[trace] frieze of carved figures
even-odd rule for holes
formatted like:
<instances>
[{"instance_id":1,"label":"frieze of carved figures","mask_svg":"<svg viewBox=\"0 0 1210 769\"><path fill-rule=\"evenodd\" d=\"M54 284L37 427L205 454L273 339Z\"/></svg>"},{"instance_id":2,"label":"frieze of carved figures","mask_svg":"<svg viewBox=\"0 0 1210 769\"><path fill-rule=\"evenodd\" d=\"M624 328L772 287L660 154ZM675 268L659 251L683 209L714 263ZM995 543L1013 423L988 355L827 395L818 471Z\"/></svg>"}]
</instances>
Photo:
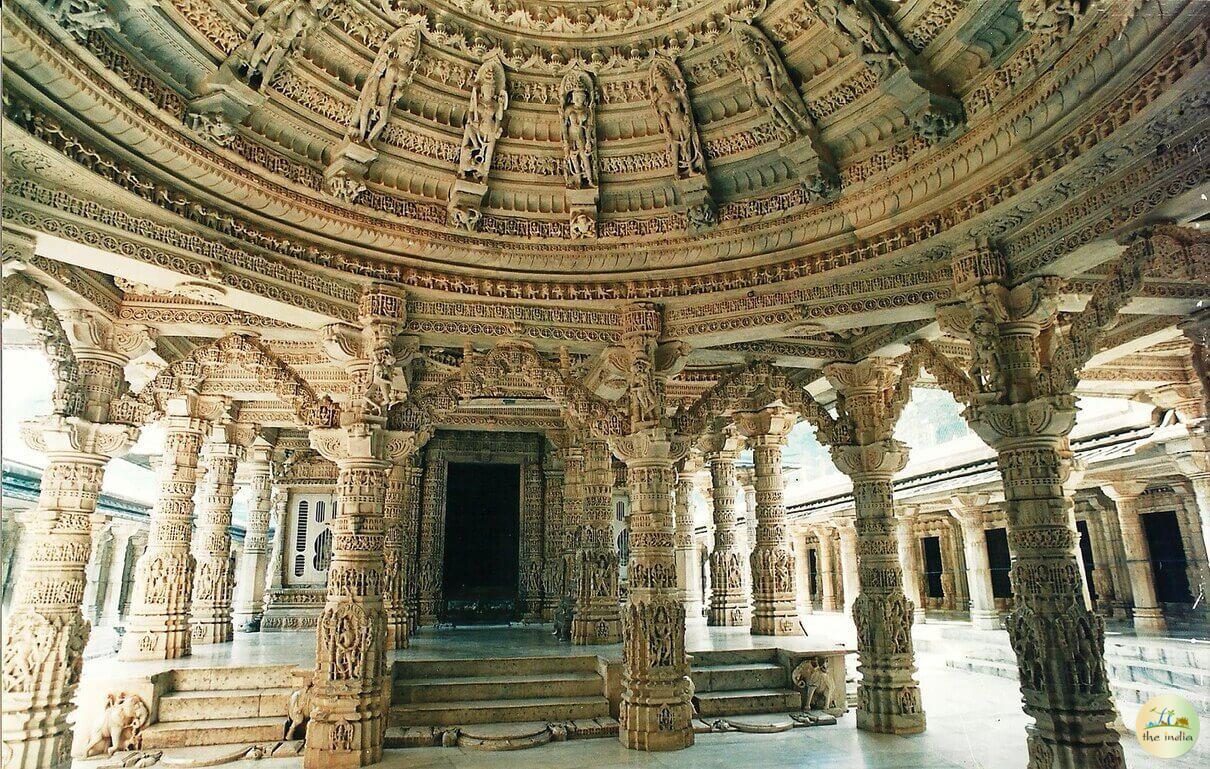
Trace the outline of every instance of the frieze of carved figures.
<instances>
[{"instance_id":1,"label":"frieze of carved figures","mask_svg":"<svg viewBox=\"0 0 1210 769\"><path fill-rule=\"evenodd\" d=\"M8 695L33 694L39 686L38 682L49 675L62 675L66 660L73 660L66 671L65 684L71 686L78 683L83 662L83 650L89 635L90 627L87 622L76 622L58 615L46 615L31 611L18 611L8 618L2 661L3 692Z\"/></svg>"},{"instance_id":2,"label":"frieze of carved figures","mask_svg":"<svg viewBox=\"0 0 1210 769\"><path fill-rule=\"evenodd\" d=\"M835 697L835 683L829 669L827 657L808 657L801 661L791 672L791 680L795 687L802 691L801 707L805 710L820 709L825 710L836 706Z\"/></svg>"},{"instance_id":3,"label":"frieze of carved figures","mask_svg":"<svg viewBox=\"0 0 1210 769\"><path fill-rule=\"evenodd\" d=\"M271 0L263 12L253 24L247 38L233 51L225 64L254 89L261 90L270 84L281 65L303 48L311 36L324 24L331 0Z\"/></svg>"},{"instance_id":4,"label":"frieze of carved figures","mask_svg":"<svg viewBox=\"0 0 1210 769\"><path fill-rule=\"evenodd\" d=\"M88 740L83 756L85 758L102 754L111 756L120 751L138 750L141 746L141 737L143 729L149 724L151 715L149 707L139 695L130 693L112 693L107 696L106 705Z\"/></svg>"},{"instance_id":5,"label":"frieze of carved figures","mask_svg":"<svg viewBox=\"0 0 1210 769\"><path fill-rule=\"evenodd\" d=\"M483 184L488 178L496 143L502 134L505 116L509 101L505 70L499 58L491 58L479 67L471 88L471 99L465 118L458 162L458 178Z\"/></svg>"},{"instance_id":6,"label":"frieze of carved figures","mask_svg":"<svg viewBox=\"0 0 1210 769\"><path fill-rule=\"evenodd\" d=\"M385 127L393 108L412 81L416 68L421 45L421 28L419 24L413 23L398 29L382 44L363 85L355 110L353 120L346 135L347 140L371 146Z\"/></svg>"},{"instance_id":7,"label":"frieze of carved figures","mask_svg":"<svg viewBox=\"0 0 1210 769\"><path fill-rule=\"evenodd\" d=\"M343 602L326 608L319 620L319 630L320 646L317 655L317 668L320 674L335 682L353 682L371 680L377 676L376 667L367 667L367 661L373 665L372 653L375 635L381 637L384 627L375 628L374 624L382 625L382 615L373 616L360 604Z\"/></svg>"}]
</instances>

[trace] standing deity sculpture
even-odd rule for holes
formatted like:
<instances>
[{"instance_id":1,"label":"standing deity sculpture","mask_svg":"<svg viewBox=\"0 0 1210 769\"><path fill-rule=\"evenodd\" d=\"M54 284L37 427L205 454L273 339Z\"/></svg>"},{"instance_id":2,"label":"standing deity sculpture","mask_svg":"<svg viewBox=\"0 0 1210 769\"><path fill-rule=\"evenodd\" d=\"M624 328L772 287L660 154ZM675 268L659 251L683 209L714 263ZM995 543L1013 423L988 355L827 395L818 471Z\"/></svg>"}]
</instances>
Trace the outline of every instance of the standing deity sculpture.
<instances>
[{"instance_id":1,"label":"standing deity sculpture","mask_svg":"<svg viewBox=\"0 0 1210 769\"><path fill-rule=\"evenodd\" d=\"M385 127L392 109L413 79L421 43L421 32L419 24L410 24L395 31L382 45L368 74L359 97L352 122L347 133L348 140L369 145L375 141Z\"/></svg>"},{"instance_id":2,"label":"standing deity sculpture","mask_svg":"<svg viewBox=\"0 0 1210 769\"><path fill-rule=\"evenodd\" d=\"M598 181L596 119L597 98L592 76L586 71L577 67L562 78L560 106L564 155L564 174L567 187L573 189L596 188Z\"/></svg>"},{"instance_id":3,"label":"standing deity sculpture","mask_svg":"<svg viewBox=\"0 0 1210 769\"><path fill-rule=\"evenodd\" d=\"M733 30L741 57L742 66L740 74L754 101L769 114L783 140L788 142L810 131L814 131L814 127L803 100L790 79L784 64L774 47L761 31L749 24L735 23Z\"/></svg>"},{"instance_id":4,"label":"standing deity sculpture","mask_svg":"<svg viewBox=\"0 0 1210 769\"><path fill-rule=\"evenodd\" d=\"M816 13L824 24L832 30L851 40L860 58L873 66L884 76L888 75L898 66L904 66L913 53L899 33L882 13L874 7L870 0L817 0L814 4Z\"/></svg>"},{"instance_id":5,"label":"standing deity sculpture","mask_svg":"<svg viewBox=\"0 0 1210 769\"><path fill-rule=\"evenodd\" d=\"M472 86L471 99L465 120L459 158L458 178L481 183L485 182L489 174L495 144L503 132L504 117L509 102L503 65L498 58L491 58L479 68Z\"/></svg>"},{"instance_id":6,"label":"standing deity sculpture","mask_svg":"<svg viewBox=\"0 0 1210 769\"><path fill-rule=\"evenodd\" d=\"M324 13L332 0L271 0L266 9L254 23L246 39L230 56L229 63L251 87L260 90L270 83L283 62L302 48L308 39L325 21Z\"/></svg>"},{"instance_id":7,"label":"standing deity sculpture","mask_svg":"<svg viewBox=\"0 0 1210 769\"><path fill-rule=\"evenodd\" d=\"M657 113L661 129L665 137L668 160L678 178L705 174L705 162L688 95L686 82L674 60L658 55L651 66L648 91L651 102Z\"/></svg>"}]
</instances>

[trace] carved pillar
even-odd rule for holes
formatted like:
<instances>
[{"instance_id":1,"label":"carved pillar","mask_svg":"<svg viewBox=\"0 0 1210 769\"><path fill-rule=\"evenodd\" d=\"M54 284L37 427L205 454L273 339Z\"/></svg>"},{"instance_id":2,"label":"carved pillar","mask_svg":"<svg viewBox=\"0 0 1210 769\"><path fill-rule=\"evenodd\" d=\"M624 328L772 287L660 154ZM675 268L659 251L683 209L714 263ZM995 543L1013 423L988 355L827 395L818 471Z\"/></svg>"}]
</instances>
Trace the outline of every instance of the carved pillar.
<instances>
[{"instance_id":1,"label":"carved pillar","mask_svg":"<svg viewBox=\"0 0 1210 769\"><path fill-rule=\"evenodd\" d=\"M1000 628L999 614L995 607L983 510L978 504L955 499L952 511L961 528L970 596L970 612L972 624L976 629L995 630Z\"/></svg>"},{"instance_id":2,"label":"carved pillar","mask_svg":"<svg viewBox=\"0 0 1210 769\"><path fill-rule=\"evenodd\" d=\"M754 465L754 500L755 536L750 557L752 596L751 634L756 635L804 635L796 607L797 583L795 557L790 544L783 497L783 481L781 469L781 451L787 435L794 424L794 417L784 409L769 408L758 412L736 415L736 425L740 433L746 437L753 453Z\"/></svg>"},{"instance_id":3,"label":"carved pillar","mask_svg":"<svg viewBox=\"0 0 1210 769\"><path fill-rule=\"evenodd\" d=\"M214 425L203 450L206 471L199 488L199 506L192 548L195 561L194 581L192 595L192 644L226 643L233 638L232 611L231 537L230 533L235 472L243 449L233 441L232 426Z\"/></svg>"},{"instance_id":4,"label":"carved pillar","mask_svg":"<svg viewBox=\"0 0 1210 769\"><path fill-rule=\"evenodd\" d=\"M409 635L407 608L405 599L404 564L404 536L408 503L409 469L406 463L393 463L388 471L384 500L384 575L383 598L386 621L386 649L390 651L407 648Z\"/></svg>"},{"instance_id":5,"label":"carved pillar","mask_svg":"<svg viewBox=\"0 0 1210 769\"><path fill-rule=\"evenodd\" d=\"M45 454L50 462L43 472L38 504L23 514L22 558L16 576L10 613L4 624L2 721L5 767L65 767L70 765L71 727L68 723L90 629L80 610L86 583L85 571L91 547L90 527L108 460L125 452L135 439L138 431L122 425L97 423L75 417L52 416L22 424L22 434L29 446Z\"/></svg>"},{"instance_id":6,"label":"carved pillar","mask_svg":"<svg viewBox=\"0 0 1210 769\"><path fill-rule=\"evenodd\" d=\"M190 654L190 618L195 562L190 552L198 462L206 422L198 417L198 398L194 393L173 397L166 406L164 451L159 470L159 497L151 512L148 545L136 568L134 594L119 657L124 660L181 658Z\"/></svg>"},{"instance_id":7,"label":"carved pillar","mask_svg":"<svg viewBox=\"0 0 1210 769\"><path fill-rule=\"evenodd\" d=\"M523 621L531 623L541 622L543 585L543 531L546 525L543 517L545 494L543 488L543 474L541 465L535 462L525 462L521 471L522 497L522 515L519 548L520 584L519 596Z\"/></svg>"},{"instance_id":8,"label":"carved pillar","mask_svg":"<svg viewBox=\"0 0 1210 769\"><path fill-rule=\"evenodd\" d=\"M1149 549L1138 507L1138 498L1146 488L1146 482L1117 482L1103 485L1102 490L1116 505L1133 597L1133 623L1138 632L1163 632L1167 627L1157 596Z\"/></svg>"},{"instance_id":9,"label":"carved pillar","mask_svg":"<svg viewBox=\"0 0 1210 769\"><path fill-rule=\"evenodd\" d=\"M913 623L924 623L926 619L921 592L921 577L918 556L918 540L915 534L912 518L909 514L909 509L903 508L897 522L896 531L898 559L903 573L903 586L905 594L914 607L913 616Z\"/></svg>"},{"instance_id":10,"label":"carved pillar","mask_svg":"<svg viewBox=\"0 0 1210 769\"><path fill-rule=\"evenodd\" d=\"M835 594L834 569L832 555L832 540L829 529L821 526L818 530L819 546L817 550L818 562L818 570L821 592L821 610L828 612L838 611Z\"/></svg>"},{"instance_id":11,"label":"carved pillar","mask_svg":"<svg viewBox=\"0 0 1210 769\"><path fill-rule=\"evenodd\" d=\"M582 446L577 443L571 443L562 450L564 470L563 506L565 520L563 554L563 593L560 600L564 608L560 609L560 614L563 618L559 632L567 637L562 640L570 640L570 627L573 617L564 615L573 614L578 590L578 574L576 568L576 554L579 550L581 528L584 518L584 455Z\"/></svg>"},{"instance_id":12,"label":"carved pillar","mask_svg":"<svg viewBox=\"0 0 1210 769\"><path fill-rule=\"evenodd\" d=\"M370 422L354 423L338 428L312 430L310 437L315 450L338 466L337 513L332 522L332 557L328 575L326 604L317 626L317 645L311 718L307 731L304 768L319 769L362 766L381 760L389 697L390 669L386 654L386 615L383 602L386 481L392 462L399 463L417 451L418 435L414 432L389 432Z\"/></svg>"},{"instance_id":13,"label":"carved pillar","mask_svg":"<svg viewBox=\"0 0 1210 769\"><path fill-rule=\"evenodd\" d=\"M1202 538L1201 551L1210 554L1210 453L1207 449L1207 438L1203 435L1196 435L1176 446L1168 446L1168 451L1172 452L1182 449L1193 449L1173 457L1178 469L1185 474L1189 481L1197 508L1196 512L1191 512L1190 519L1197 517ZM1202 580L1202 587L1210 593L1210 559L1203 565Z\"/></svg>"},{"instance_id":14,"label":"carved pillar","mask_svg":"<svg viewBox=\"0 0 1210 769\"><path fill-rule=\"evenodd\" d=\"M423 471L423 465L420 456L414 456L409 459L407 466L407 476L408 484L406 517L402 537L404 553L403 589L407 605L407 630L410 637L415 633L419 623L418 600L419 593L421 502Z\"/></svg>"},{"instance_id":15,"label":"carved pillar","mask_svg":"<svg viewBox=\"0 0 1210 769\"><path fill-rule=\"evenodd\" d=\"M809 551L806 539L806 533L800 533L792 537L795 559L796 589L796 610L802 614L814 613L814 598L810 590L809 563Z\"/></svg>"},{"instance_id":16,"label":"carved pillar","mask_svg":"<svg viewBox=\"0 0 1210 769\"><path fill-rule=\"evenodd\" d=\"M695 524L693 512L692 499L695 483L694 477L700 467L693 457L687 457L681 464L676 483L674 529L678 591L685 609L686 617L690 620L700 620L702 616L701 584L695 537Z\"/></svg>"},{"instance_id":17,"label":"carved pillar","mask_svg":"<svg viewBox=\"0 0 1210 769\"><path fill-rule=\"evenodd\" d=\"M572 643L577 644L605 644L619 642L621 635L618 590L618 556L611 529L613 476L608 445L603 440L589 439L584 442L585 466L585 492L584 513L579 532L575 565L577 592L572 628Z\"/></svg>"},{"instance_id":18,"label":"carved pillar","mask_svg":"<svg viewBox=\"0 0 1210 769\"><path fill-rule=\"evenodd\" d=\"M246 630L258 630L263 608L269 547L268 536L272 508L271 485L272 445L262 437L257 436L246 451L245 469L251 494L243 553L235 583L238 599L234 607L233 618L235 627Z\"/></svg>"},{"instance_id":19,"label":"carved pillar","mask_svg":"<svg viewBox=\"0 0 1210 769\"><path fill-rule=\"evenodd\" d=\"M418 603L418 625L427 626L437 624L442 580L444 545L444 507L446 495L447 461L439 452L429 452L426 456L423 474L419 546Z\"/></svg>"},{"instance_id":20,"label":"carved pillar","mask_svg":"<svg viewBox=\"0 0 1210 769\"><path fill-rule=\"evenodd\" d=\"M610 442L615 453L626 463L632 504L630 522L629 594L624 616L623 663L619 739L627 748L646 750L676 750L693 744L692 709L687 681L689 666L684 644L685 622L684 606L677 593L673 514L671 500L675 465L688 449L688 444L661 428L649 428Z\"/></svg>"},{"instance_id":21,"label":"carved pillar","mask_svg":"<svg viewBox=\"0 0 1210 769\"><path fill-rule=\"evenodd\" d=\"M271 517L273 533L269 565L267 571L267 588L265 602L266 607L274 591L283 589L284 577L284 565L286 561L285 550L287 546L286 535L287 508L289 495L289 488L278 485L273 487L271 500ZM260 609L264 610L265 606Z\"/></svg>"},{"instance_id":22,"label":"carved pillar","mask_svg":"<svg viewBox=\"0 0 1210 769\"><path fill-rule=\"evenodd\" d=\"M843 596L843 611L847 614L851 614L853 604L859 592L858 581L857 537L853 520L849 519L839 519L834 521L836 525L840 561L841 581Z\"/></svg>"},{"instance_id":23,"label":"carved pillar","mask_svg":"<svg viewBox=\"0 0 1210 769\"><path fill-rule=\"evenodd\" d=\"M743 584L743 574L746 568L745 557L739 537L735 510L737 487L735 461L739 446L738 437L728 434L718 434L707 438L705 458L710 470L713 503L714 537L714 549L711 555L711 596L707 623L712 626L747 626L750 620L749 607Z\"/></svg>"},{"instance_id":24,"label":"carved pillar","mask_svg":"<svg viewBox=\"0 0 1210 769\"><path fill-rule=\"evenodd\" d=\"M564 473L562 468L553 464L552 458L548 458L548 465L543 471L544 500L543 505L544 531L543 544L543 598L541 614L542 621L549 622L554 618L558 603L564 594L564 554L567 525L563 507Z\"/></svg>"},{"instance_id":25,"label":"carved pillar","mask_svg":"<svg viewBox=\"0 0 1210 769\"><path fill-rule=\"evenodd\" d=\"M852 614L857 628L860 680L858 688L857 727L875 732L904 734L923 731L925 722L915 670L911 628L913 608L903 591L896 536L892 479L907 463L907 447L893 439L894 413L890 407L899 369L888 361L870 358L857 364L831 364L824 372L842 398L840 442L830 447L838 468L852 479L854 505L859 594L851 600L846 585L846 601L852 600Z\"/></svg>"},{"instance_id":26,"label":"carved pillar","mask_svg":"<svg viewBox=\"0 0 1210 769\"><path fill-rule=\"evenodd\" d=\"M134 530L123 525L113 527L112 561L109 571L99 625L113 627L120 624L120 610L123 586L128 576L126 572L127 556Z\"/></svg>"}]
</instances>

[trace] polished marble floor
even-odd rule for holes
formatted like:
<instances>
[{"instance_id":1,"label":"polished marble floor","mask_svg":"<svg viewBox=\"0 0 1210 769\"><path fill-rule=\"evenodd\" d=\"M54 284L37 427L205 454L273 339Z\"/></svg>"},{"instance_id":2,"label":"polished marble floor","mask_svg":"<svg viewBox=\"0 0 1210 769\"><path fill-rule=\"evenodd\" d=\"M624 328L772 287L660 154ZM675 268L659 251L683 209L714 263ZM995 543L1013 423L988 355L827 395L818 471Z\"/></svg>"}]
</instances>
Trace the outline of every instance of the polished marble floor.
<instances>
[{"instance_id":1,"label":"polished marble floor","mask_svg":"<svg viewBox=\"0 0 1210 769\"><path fill-rule=\"evenodd\" d=\"M941 654L919 653L919 677L929 727L924 734L901 737L857 732L851 710L835 726L798 729L775 735L720 734L698 735L697 744L686 750L656 755L626 750L613 739L574 741L515 752L492 753L460 748L434 748L388 751L381 766L390 769L610 769L616 767L654 767L660 769L806 769L814 767L888 769L1020 769L1025 765L1024 716L1016 681L948 668ZM570 647L551 638L548 626L421 631L410 648L394 653L400 659L536 656L591 653L612 656L620 653L620 646ZM172 662L173 667L221 667L253 664L312 663L315 637L309 632L238 635L235 643L197 648L193 657ZM742 629L707 628L694 622L688 630L687 647L692 651L772 645L787 647L853 645L852 626L842 615L808 616L809 637L797 639L754 639ZM1123 739L1129 766L1180 769L1205 766L1210 762L1210 739L1204 739L1195 751L1182 758L1161 761L1146 755L1129 733ZM240 769L299 769L301 758L225 764ZM85 669L89 679L119 667L127 677L132 669L108 659L91 659ZM166 667L166 663L132 663L142 671ZM917 634L937 631L917 626ZM76 764L94 769L97 761ZM185 757L173 750L172 758Z\"/></svg>"}]
</instances>

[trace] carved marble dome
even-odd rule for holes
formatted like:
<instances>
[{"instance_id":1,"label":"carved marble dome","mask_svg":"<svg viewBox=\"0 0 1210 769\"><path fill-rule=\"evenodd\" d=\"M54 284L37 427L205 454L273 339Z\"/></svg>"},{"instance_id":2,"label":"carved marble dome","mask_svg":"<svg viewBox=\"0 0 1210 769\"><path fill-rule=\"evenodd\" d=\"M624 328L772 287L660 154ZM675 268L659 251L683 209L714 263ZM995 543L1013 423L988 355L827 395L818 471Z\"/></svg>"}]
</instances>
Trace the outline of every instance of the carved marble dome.
<instances>
[{"instance_id":1,"label":"carved marble dome","mask_svg":"<svg viewBox=\"0 0 1210 769\"><path fill-rule=\"evenodd\" d=\"M94 173L112 185L99 202L225 249L245 250L294 268L317 265L362 279L395 280L411 288L508 299L607 300L733 294L873 269L897 283L907 305L943 298L948 247L969 237L1018 240L1008 259L1041 267L1058 257L1046 248L1088 217L1041 222L1038 213L1073 203L1088 178L1129 172L1147 157L1135 131L1112 132L1127 120L1166 122L1205 108L1192 94L1138 117L1160 86L1194 66L1206 33L1189 12L1150 26L1137 18L1134 2L1085 13L1088 2L885 0L552 0L269 0L111 0L122 34L87 28L82 4L20 5L8 35L9 60L20 65L8 80L6 156L23 177L52 179L84 200L98 200ZM1153 35L1175 42L1162 63L1145 50ZM576 150L592 172L577 181L568 167ZM479 158L467 164L467 135L482 132ZM66 21L56 33L32 20L49 12ZM571 82L580 84L584 109L569 115ZM675 165L676 147L690 140L691 164ZM570 149L567 125L593 146ZM1123 104L1123 88L1140 88L1144 96ZM58 44L75 28L83 48ZM489 70L497 97L478 87Z\"/></svg>"}]
</instances>

